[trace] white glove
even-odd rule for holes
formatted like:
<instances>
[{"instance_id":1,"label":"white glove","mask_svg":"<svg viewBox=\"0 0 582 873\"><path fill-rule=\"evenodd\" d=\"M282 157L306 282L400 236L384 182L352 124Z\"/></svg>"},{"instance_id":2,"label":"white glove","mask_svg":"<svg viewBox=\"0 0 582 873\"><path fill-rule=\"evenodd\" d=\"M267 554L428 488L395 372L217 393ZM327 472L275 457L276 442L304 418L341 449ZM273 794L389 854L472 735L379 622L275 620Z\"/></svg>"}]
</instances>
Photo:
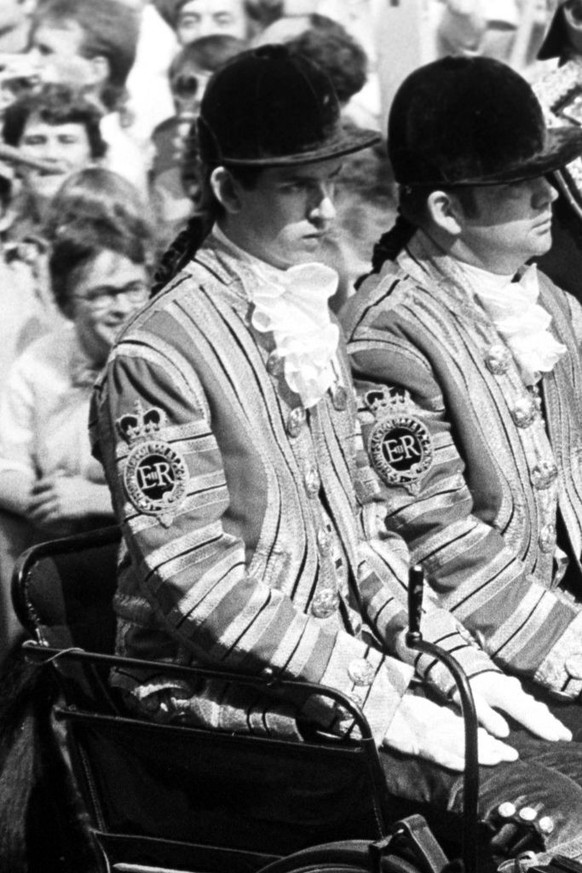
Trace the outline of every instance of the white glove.
<instances>
[{"instance_id":1,"label":"white glove","mask_svg":"<svg viewBox=\"0 0 582 873\"><path fill-rule=\"evenodd\" d=\"M477 714L480 723L492 734L497 737L506 737L509 733L509 726L503 717L494 710L498 709L510 716L537 736L549 741L568 741L572 739L572 734L550 711L547 706L525 692L517 678L494 672L487 672L472 678L470 682L474 697ZM458 691L452 699L458 702Z\"/></svg>"},{"instance_id":2,"label":"white glove","mask_svg":"<svg viewBox=\"0 0 582 873\"><path fill-rule=\"evenodd\" d=\"M404 753L417 756L456 771L463 771L465 766L465 744L463 719L446 707L434 703L424 698L407 693L402 699L383 741L384 745ZM494 765L504 761L514 761L519 757L516 750L487 733L483 728L479 728L478 737L478 757L480 765Z\"/></svg>"}]
</instances>

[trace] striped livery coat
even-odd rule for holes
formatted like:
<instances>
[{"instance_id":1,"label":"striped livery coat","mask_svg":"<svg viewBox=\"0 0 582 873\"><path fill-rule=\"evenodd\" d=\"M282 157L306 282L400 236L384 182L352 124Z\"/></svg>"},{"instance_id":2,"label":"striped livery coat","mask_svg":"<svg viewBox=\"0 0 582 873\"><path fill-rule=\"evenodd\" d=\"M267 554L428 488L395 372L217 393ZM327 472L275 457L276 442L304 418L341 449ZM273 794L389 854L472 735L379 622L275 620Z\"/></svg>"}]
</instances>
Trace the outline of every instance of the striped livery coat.
<instances>
[{"instance_id":1,"label":"striped livery coat","mask_svg":"<svg viewBox=\"0 0 582 873\"><path fill-rule=\"evenodd\" d=\"M408 685L414 661L405 650L407 551L401 538L386 532L378 487L359 442L353 394L335 405L329 394L308 412L305 424L291 434L288 420L300 397L290 392L278 370L266 365L274 346L271 334L259 334L250 326L253 269L211 236L188 266L138 315L120 337L94 399L91 422L96 452L102 459L124 535L117 600L119 653L132 656L274 673L330 685L357 696L380 742ZM160 689L173 688L171 708L198 723L227 729L297 736L295 716L272 700L238 694L211 681L196 689L177 687L161 670L156 674L118 672L113 681L140 700L145 711ZM166 514L144 510L135 495L130 442L122 436L120 423L135 412L137 400L141 405L137 417L155 409L164 413L164 424L155 435L158 454L177 452L186 466L174 465L182 493ZM428 604L424 623L425 637L443 643L472 674L495 668L451 615ZM348 729L339 713L312 699L304 715L338 732ZM424 656L415 666L446 693L452 684L442 667ZM339 593L339 608L323 611L316 607L330 590ZM351 385L343 351L336 362L338 384ZM127 482L133 482L133 500Z\"/></svg>"},{"instance_id":2,"label":"striped livery coat","mask_svg":"<svg viewBox=\"0 0 582 873\"><path fill-rule=\"evenodd\" d=\"M578 303L540 274L540 304L552 315L551 332L569 350L540 383L543 414L518 427L519 411L534 402L512 356L470 287L468 275L449 257L441 252L419 231L395 261L385 261L380 274L370 274L342 314L353 371L361 400L372 386L390 386L401 391L409 413L429 430L434 451L432 464L413 489L398 483L385 487L389 527L406 538L413 561L422 563L442 605L451 610L502 668L531 678L559 695L574 697L582 690L582 619L576 598L561 590L556 535L557 519L564 525L575 564L579 567L582 544L582 365L580 353L582 310ZM378 422L371 410L362 402L360 416L366 440ZM506 366L494 366L500 349L506 355ZM553 470L558 476L543 483L543 470ZM582 603L582 588L575 597Z\"/></svg>"}]
</instances>

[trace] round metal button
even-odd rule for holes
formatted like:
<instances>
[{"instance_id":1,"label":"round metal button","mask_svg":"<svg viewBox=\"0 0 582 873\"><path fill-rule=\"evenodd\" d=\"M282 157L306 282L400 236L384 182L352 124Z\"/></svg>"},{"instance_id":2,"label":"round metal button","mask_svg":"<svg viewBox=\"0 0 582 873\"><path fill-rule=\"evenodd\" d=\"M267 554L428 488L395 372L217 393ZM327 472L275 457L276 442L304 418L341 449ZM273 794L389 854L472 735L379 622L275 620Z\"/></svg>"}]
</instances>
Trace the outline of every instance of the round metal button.
<instances>
[{"instance_id":1,"label":"round metal button","mask_svg":"<svg viewBox=\"0 0 582 873\"><path fill-rule=\"evenodd\" d=\"M541 461L531 470L531 478L533 486L537 490L544 490L550 487L557 477L558 475L558 470L556 464L552 460L548 461Z\"/></svg>"},{"instance_id":2,"label":"round metal button","mask_svg":"<svg viewBox=\"0 0 582 873\"><path fill-rule=\"evenodd\" d=\"M570 677L576 680L582 679L582 652L578 652L567 657L565 661L565 669Z\"/></svg>"},{"instance_id":3,"label":"round metal button","mask_svg":"<svg viewBox=\"0 0 582 873\"><path fill-rule=\"evenodd\" d=\"M287 433L292 437L297 437L306 422L306 410L302 407L297 407L292 409L288 416L287 425Z\"/></svg>"},{"instance_id":4,"label":"round metal button","mask_svg":"<svg viewBox=\"0 0 582 873\"><path fill-rule=\"evenodd\" d=\"M538 543L541 551L546 554L550 553L555 549L556 539L556 530L554 524L547 524L542 527L539 534Z\"/></svg>"},{"instance_id":5,"label":"round metal button","mask_svg":"<svg viewBox=\"0 0 582 873\"><path fill-rule=\"evenodd\" d=\"M307 494L310 498L314 498L319 492L321 483L319 475L317 470L314 466L310 466L306 471L304 475L304 482Z\"/></svg>"},{"instance_id":6,"label":"round metal button","mask_svg":"<svg viewBox=\"0 0 582 873\"><path fill-rule=\"evenodd\" d=\"M284 369L284 359L278 352L274 351L268 356L266 367L269 374L273 376L278 376L282 374Z\"/></svg>"},{"instance_id":7,"label":"round metal button","mask_svg":"<svg viewBox=\"0 0 582 873\"><path fill-rule=\"evenodd\" d=\"M338 592L333 589L323 589L316 594L311 604L311 613L317 618L328 618L336 612L339 606L340 600Z\"/></svg>"},{"instance_id":8,"label":"round metal button","mask_svg":"<svg viewBox=\"0 0 582 873\"><path fill-rule=\"evenodd\" d=\"M317 532L317 541L320 552L322 555L326 555L330 553L331 547L331 536L325 528L320 528Z\"/></svg>"},{"instance_id":9,"label":"round metal button","mask_svg":"<svg viewBox=\"0 0 582 873\"><path fill-rule=\"evenodd\" d=\"M371 685L376 672L373 666L365 658L352 660L348 666L348 674L353 683L360 686L367 686Z\"/></svg>"},{"instance_id":10,"label":"round metal button","mask_svg":"<svg viewBox=\"0 0 582 873\"><path fill-rule=\"evenodd\" d=\"M516 814L516 809L515 805L511 802L507 801L502 803L498 806L497 813L503 818L511 818Z\"/></svg>"},{"instance_id":11,"label":"round metal button","mask_svg":"<svg viewBox=\"0 0 582 873\"><path fill-rule=\"evenodd\" d=\"M520 399L516 402L511 412L512 418L516 426L520 428L525 428L531 425L535 420L539 413L536 405L533 399L528 396Z\"/></svg>"},{"instance_id":12,"label":"round metal button","mask_svg":"<svg viewBox=\"0 0 582 873\"><path fill-rule=\"evenodd\" d=\"M485 363L490 372L494 375L502 375L506 373L509 368L511 360L511 354L508 348L499 344L497 344L490 347L485 356Z\"/></svg>"},{"instance_id":13,"label":"round metal button","mask_svg":"<svg viewBox=\"0 0 582 873\"><path fill-rule=\"evenodd\" d=\"M550 816L544 816L539 819L538 825L542 833L548 835L552 833L555 827L555 824L553 820Z\"/></svg>"},{"instance_id":14,"label":"round metal button","mask_svg":"<svg viewBox=\"0 0 582 873\"><path fill-rule=\"evenodd\" d=\"M535 808L526 806L520 809L518 813L519 818L523 821L528 822L534 821L537 817L537 811Z\"/></svg>"},{"instance_id":15,"label":"round metal button","mask_svg":"<svg viewBox=\"0 0 582 873\"><path fill-rule=\"evenodd\" d=\"M344 386L337 384L331 388L332 403L335 409L339 411L344 411L347 407L347 403L348 397L347 392Z\"/></svg>"}]
</instances>

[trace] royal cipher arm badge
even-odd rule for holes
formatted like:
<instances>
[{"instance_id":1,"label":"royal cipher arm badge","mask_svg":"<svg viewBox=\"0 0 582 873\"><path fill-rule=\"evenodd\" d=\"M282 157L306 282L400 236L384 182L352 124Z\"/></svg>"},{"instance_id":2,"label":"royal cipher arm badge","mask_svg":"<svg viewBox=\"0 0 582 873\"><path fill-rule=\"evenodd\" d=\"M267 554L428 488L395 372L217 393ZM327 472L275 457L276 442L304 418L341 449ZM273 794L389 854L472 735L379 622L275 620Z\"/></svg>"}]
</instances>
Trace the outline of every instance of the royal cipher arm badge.
<instances>
[{"instance_id":1,"label":"royal cipher arm badge","mask_svg":"<svg viewBox=\"0 0 582 873\"><path fill-rule=\"evenodd\" d=\"M410 413L410 395L405 390L380 387L365 391L364 401L369 410L375 415L376 421L370 432L368 439L368 453L373 467L387 485L403 486L409 493L415 495L419 493L422 479L433 464L433 447L430 433L424 423Z\"/></svg>"},{"instance_id":2,"label":"royal cipher arm badge","mask_svg":"<svg viewBox=\"0 0 582 873\"><path fill-rule=\"evenodd\" d=\"M167 419L165 412L156 406L145 410L137 399L134 414L126 414L115 421L119 435L128 443L130 449L126 459L123 479L125 491L130 502L140 513L157 516L162 525L169 528L178 507L185 495L189 478L188 470L184 457L163 437Z\"/></svg>"}]
</instances>

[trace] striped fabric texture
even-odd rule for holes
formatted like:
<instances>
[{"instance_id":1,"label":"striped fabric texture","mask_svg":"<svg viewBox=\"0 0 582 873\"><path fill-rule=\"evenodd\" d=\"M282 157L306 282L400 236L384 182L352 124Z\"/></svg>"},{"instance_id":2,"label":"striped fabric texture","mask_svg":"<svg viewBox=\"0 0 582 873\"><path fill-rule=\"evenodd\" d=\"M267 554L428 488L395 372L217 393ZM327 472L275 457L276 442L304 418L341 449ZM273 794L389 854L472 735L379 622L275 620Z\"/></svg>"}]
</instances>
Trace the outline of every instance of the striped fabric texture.
<instances>
[{"instance_id":1,"label":"striped fabric texture","mask_svg":"<svg viewBox=\"0 0 582 873\"><path fill-rule=\"evenodd\" d=\"M253 269L211 237L184 271L133 320L120 339L94 396L90 422L96 455L102 459L124 535L116 602L119 653L162 661L156 674L117 672L112 679L152 718L177 717L220 728L299 737L295 713L272 698L237 692L215 681L191 688L164 675L163 662L200 663L299 678L340 688L362 704L380 743L416 667L446 693L452 680L432 662L417 662L404 647L408 553L402 539L386 530L380 490L364 454L345 354L339 351L335 367L344 402L336 401L333 390L306 414L303 425L292 426L300 401L273 363L273 338L251 328ZM449 613L426 603L425 635L456 652L471 674L495 668ZM145 463L169 472L176 486L166 508L147 503ZM313 698L299 715L340 734L349 728L342 712Z\"/></svg>"}]
</instances>

